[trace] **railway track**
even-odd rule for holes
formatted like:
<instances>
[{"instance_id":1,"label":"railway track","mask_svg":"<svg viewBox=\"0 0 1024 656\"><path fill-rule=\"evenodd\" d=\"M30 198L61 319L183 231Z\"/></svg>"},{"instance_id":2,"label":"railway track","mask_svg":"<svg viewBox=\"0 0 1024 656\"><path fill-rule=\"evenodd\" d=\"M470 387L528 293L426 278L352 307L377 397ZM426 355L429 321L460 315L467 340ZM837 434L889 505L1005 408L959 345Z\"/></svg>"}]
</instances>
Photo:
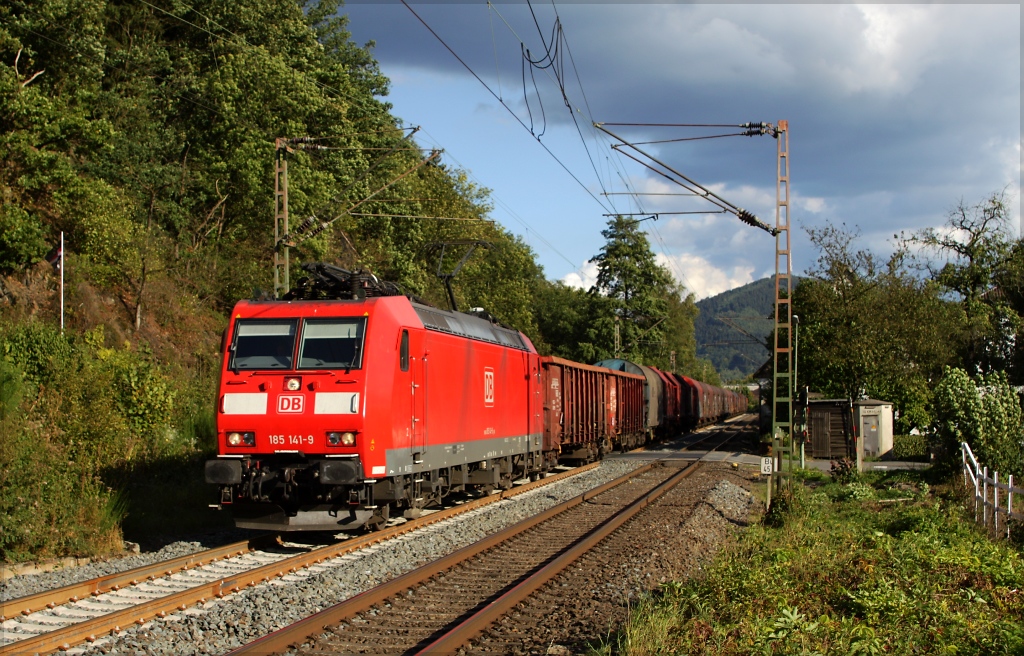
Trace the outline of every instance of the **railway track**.
<instances>
[{"instance_id":1,"label":"railway track","mask_svg":"<svg viewBox=\"0 0 1024 656\"><path fill-rule=\"evenodd\" d=\"M454 653L636 515L699 468L700 462L661 461L644 466L618 479L429 564L231 652L231 656L292 652L300 654L383 654ZM728 430L720 445L735 437L739 430Z\"/></svg>"},{"instance_id":2,"label":"railway track","mask_svg":"<svg viewBox=\"0 0 1024 656\"><path fill-rule=\"evenodd\" d=\"M0 655L49 653L118 633L126 627L159 618L278 578L301 577L303 571L412 531L587 471L599 465L594 463L426 515L376 532L318 548L281 542L279 536L271 535L232 544L121 573L101 577L35 595L0 602Z\"/></svg>"}]
</instances>

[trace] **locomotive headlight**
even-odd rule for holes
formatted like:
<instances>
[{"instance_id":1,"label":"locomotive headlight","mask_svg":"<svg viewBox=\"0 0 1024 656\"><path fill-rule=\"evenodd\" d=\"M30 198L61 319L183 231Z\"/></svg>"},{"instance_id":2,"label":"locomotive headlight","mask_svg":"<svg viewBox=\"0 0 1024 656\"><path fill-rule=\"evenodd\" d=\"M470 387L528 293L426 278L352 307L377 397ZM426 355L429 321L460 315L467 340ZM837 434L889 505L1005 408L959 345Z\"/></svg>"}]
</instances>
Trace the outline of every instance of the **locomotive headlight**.
<instances>
[{"instance_id":1,"label":"locomotive headlight","mask_svg":"<svg viewBox=\"0 0 1024 656\"><path fill-rule=\"evenodd\" d=\"M251 432L231 432L227 434L227 442L229 446L237 447L238 446L255 446L255 433Z\"/></svg>"},{"instance_id":2,"label":"locomotive headlight","mask_svg":"<svg viewBox=\"0 0 1024 656\"><path fill-rule=\"evenodd\" d=\"M297 377L291 377L285 379L285 389L288 391L299 391L301 387L301 378Z\"/></svg>"},{"instance_id":3,"label":"locomotive headlight","mask_svg":"<svg viewBox=\"0 0 1024 656\"><path fill-rule=\"evenodd\" d=\"M351 432L327 432L327 438L328 444L332 446L340 446L351 447L355 445L356 439L355 433Z\"/></svg>"}]
</instances>

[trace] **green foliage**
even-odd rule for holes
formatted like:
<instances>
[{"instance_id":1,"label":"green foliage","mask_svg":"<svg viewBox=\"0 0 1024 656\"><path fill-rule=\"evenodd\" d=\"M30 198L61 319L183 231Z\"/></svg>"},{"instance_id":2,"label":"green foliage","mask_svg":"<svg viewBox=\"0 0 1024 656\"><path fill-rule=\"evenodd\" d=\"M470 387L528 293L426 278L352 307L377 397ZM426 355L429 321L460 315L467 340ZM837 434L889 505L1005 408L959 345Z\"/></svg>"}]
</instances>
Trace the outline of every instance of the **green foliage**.
<instances>
[{"instance_id":1,"label":"green foliage","mask_svg":"<svg viewBox=\"0 0 1024 656\"><path fill-rule=\"evenodd\" d=\"M618 216L610 219L607 228L601 232L607 241L599 254L594 257L598 274L592 292L602 294L613 302L613 317L618 319L622 357L636 362L650 364L654 356L664 350L665 323L669 316L667 297L673 284L670 273L656 262L645 234L640 230L637 221Z\"/></svg>"},{"instance_id":2,"label":"green foliage","mask_svg":"<svg viewBox=\"0 0 1024 656\"><path fill-rule=\"evenodd\" d=\"M930 424L929 403L931 386L940 378L943 367L954 362L960 324L956 306L942 298L939 286L917 277L907 263L907 252L899 250L883 263L872 252L855 248L858 232L830 225L807 230L820 255L815 267L794 291L793 312L801 317L799 329L799 384L834 398L858 398L862 392L871 397L891 401L897 411L896 430L905 434L913 428L924 429Z\"/></svg>"},{"instance_id":3,"label":"green foliage","mask_svg":"<svg viewBox=\"0 0 1024 656\"><path fill-rule=\"evenodd\" d=\"M30 384L38 386L49 386L62 376L71 365L73 350L71 343L54 327L40 323L28 323L9 327L0 333L0 354L21 370Z\"/></svg>"},{"instance_id":4,"label":"green foliage","mask_svg":"<svg viewBox=\"0 0 1024 656\"><path fill-rule=\"evenodd\" d=\"M694 327L698 356L709 360L727 382L740 380L755 372L771 355L767 348L769 335L772 331L774 295L774 278L768 277L696 302L699 314L695 320ZM730 325L723 318L736 325L747 334ZM794 276L794 285L801 280Z\"/></svg>"},{"instance_id":5,"label":"green foliage","mask_svg":"<svg viewBox=\"0 0 1024 656\"><path fill-rule=\"evenodd\" d=\"M535 298L535 318L550 354L580 362L591 363L614 357L614 341L613 302L605 296L555 282L544 281L538 285Z\"/></svg>"},{"instance_id":6,"label":"green foliage","mask_svg":"<svg viewBox=\"0 0 1024 656\"><path fill-rule=\"evenodd\" d=\"M107 553L121 548L120 522L124 516L124 498L113 493L98 479L77 463L69 463L59 450L24 433L11 429L3 433L4 446L0 452L0 557L5 561L32 560L67 555L91 555Z\"/></svg>"},{"instance_id":7,"label":"green foliage","mask_svg":"<svg viewBox=\"0 0 1024 656\"><path fill-rule=\"evenodd\" d=\"M23 387L23 374L5 358L0 357L0 421L4 421L16 413L22 401Z\"/></svg>"},{"instance_id":8,"label":"green foliage","mask_svg":"<svg viewBox=\"0 0 1024 656\"><path fill-rule=\"evenodd\" d=\"M893 459L905 461L923 460L928 458L928 441L926 436L922 434L898 434L893 436Z\"/></svg>"},{"instance_id":9,"label":"green foliage","mask_svg":"<svg viewBox=\"0 0 1024 656\"><path fill-rule=\"evenodd\" d=\"M10 271L19 269L43 257L47 250L43 227L38 219L20 207L5 202L0 209L0 271Z\"/></svg>"},{"instance_id":10,"label":"green foliage","mask_svg":"<svg viewBox=\"0 0 1024 656\"><path fill-rule=\"evenodd\" d=\"M1024 433L1020 401L1016 393L1009 385L1005 373L997 372L972 380L963 369L947 368L944 377L936 387L934 397L935 415L934 438L948 460L959 463L959 442L967 442L980 463L1005 475L1012 474L1019 477L1024 473L1024 451L1021 446Z\"/></svg>"},{"instance_id":11,"label":"green foliage","mask_svg":"<svg viewBox=\"0 0 1024 656\"><path fill-rule=\"evenodd\" d=\"M130 501L126 495L118 492L134 467L169 455L191 452L195 436L173 432L175 393L170 379L146 355L128 347L107 348L101 328L74 340L63 335L54 327L39 323L24 323L0 328L0 424L3 446L0 458L3 479L0 494L0 559L13 560L74 554L97 554L120 548L120 526ZM209 419L204 419L201 430L210 433Z\"/></svg>"},{"instance_id":12,"label":"green foliage","mask_svg":"<svg viewBox=\"0 0 1024 656\"><path fill-rule=\"evenodd\" d=\"M1008 370L1017 384L1024 381L1024 371L1015 366L1021 359L1021 342L1019 335L1022 328L1020 297L1012 295L1013 282L1021 276L1020 243L1014 244L1009 210L1003 193L997 193L972 206L960 201L949 213L946 223L941 229L929 228L914 234L910 239L938 256L938 262L929 264L929 270L936 283L957 298L964 328L964 333L959 354L965 371L985 373ZM992 288L997 284L1007 284L1011 289L1010 295Z\"/></svg>"},{"instance_id":13,"label":"green foliage","mask_svg":"<svg viewBox=\"0 0 1024 656\"><path fill-rule=\"evenodd\" d=\"M1024 583L1024 564L1018 551L1002 543L990 541L967 521L960 507L930 493L930 488L916 473L901 473L897 476L881 476L849 486L830 484L812 493L800 485L785 522L754 526L745 531L735 548L719 556L703 575L665 586L660 594L635 607L625 628L618 636L615 653L632 656L660 654L744 655L749 654L1018 654L1024 650L1024 608L1017 598ZM885 499L900 499L899 503L879 503Z\"/></svg>"},{"instance_id":14,"label":"green foliage","mask_svg":"<svg viewBox=\"0 0 1024 656\"><path fill-rule=\"evenodd\" d=\"M0 419L0 561L18 561L68 555L94 555L120 548L120 523L124 515L124 499L105 486L88 463L74 459L66 445L51 439L31 414L17 407Z\"/></svg>"}]
</instances>

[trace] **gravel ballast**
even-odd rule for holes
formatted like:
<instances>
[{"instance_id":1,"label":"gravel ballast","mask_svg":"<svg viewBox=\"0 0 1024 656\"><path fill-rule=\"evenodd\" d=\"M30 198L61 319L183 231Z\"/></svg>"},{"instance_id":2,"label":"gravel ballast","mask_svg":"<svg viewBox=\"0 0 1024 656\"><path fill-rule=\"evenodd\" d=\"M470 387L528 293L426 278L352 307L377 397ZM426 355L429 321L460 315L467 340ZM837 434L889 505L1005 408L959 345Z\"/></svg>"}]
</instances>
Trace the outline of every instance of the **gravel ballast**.
<instances>
[{"instance_id":1,"label":"gravel ballast","mask_svg":"<svg viewBox=\"0 0 1024 656\"><path fill-rule=\"evenodd\" d=\"M127 628L118 635L101 637L96 642L71 649L68 653L101 654L222 654L461 548L647 463L631 459L608 459L598 468L542 488L475 510L284 577L165 617ZM695 551L714 552L755 505L747 491L741 487L745 476L720 468L733 483L718 485L723 476L706 478L699 495L705 502L691 501L682 524L676 522L669 532L687 541L685 562L671 568L671 574L683 574L700 561ZM19 577L8 582L19 585L16 597L84 579L198 551L211 545L194 542L174 543L157 552L45 574ZM667 569L644 566L642 581L625 595L634 599L669 574ZM671 554L674 547L659 535L663 554ZM616 594L621 601L624 590L620 588Z\"/></svg>"},{"instance_id":2,"label":"gravel ballast","mask_svg":"<svg viewBox=\"0 0 1024 656\"><path fill-rule=\"evenodd\" d=\"M605 460L600 467L521 495L501 501L290 575L160 619L127 628L116 636L102 637L93 643L73 648L67 653L110 654L222 654L417 567L448 554L519 521L622 475L647 463L634 460ZM118 571L154 562L162 552L168 558L193 552L210 546L188 542L169 545L159 552L74 568L65 571L16 578L40 580L34 585L27 581L18 581L21 596L106 573L96 567L124 565Z\"/></svg>"},{"instance_id":3,"label":"gravel ballast","mask_svg":"<svg viewBox=\"0 0 1024 656\"><path fill-rule=\"evenodd\" d=\"M1 584L0 596L4 601L36 594L99 577L113 574L145 566L198 552L216 545L246 539L236 535L231 539L222 542L190 540L173 542L156 551L108 559L79 566L63 568L47 572L12 577Z\"/></svg>"},{"instance_id":4,"label":"gravel ballast","mask_svg":"<svg viewBox=\"0 0 1024 656\"><path fill-rule=\"evenodd\" d=\"M467 656L558 654L564 656L590 653L595 642L605 642L619 629L639 600L662 584L691 576L725 546L736 532L762 513L763 505L747 489L756 475L749 471L735 470L723 463L709 464L662 497L501 619L463 652Z\"/></svg>"}]
</instances>

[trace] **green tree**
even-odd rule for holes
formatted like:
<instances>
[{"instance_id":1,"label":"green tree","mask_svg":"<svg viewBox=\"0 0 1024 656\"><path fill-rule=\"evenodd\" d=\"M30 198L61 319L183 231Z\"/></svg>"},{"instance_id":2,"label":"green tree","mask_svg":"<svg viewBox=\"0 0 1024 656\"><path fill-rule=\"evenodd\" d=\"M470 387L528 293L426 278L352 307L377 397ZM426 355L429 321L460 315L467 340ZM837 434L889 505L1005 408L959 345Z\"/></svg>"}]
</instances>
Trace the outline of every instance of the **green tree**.
<instances>
[{"instance_id":1,"label":"green tree","mask_svg":"<svg viewBox=\"0 0 1024 656\"><path fill-rule=\"evenodd\" d=\"M666 322L669 318L668 297L673 284L670 273L657 263L646 236L639 228L637 221L618 216L609 220L607 228L601 232L607 242L593 259L597 266L598 276L590 292L602 294L613 302L613 317L618 320L622 353L625 358L643 363L650 362L664 351Z\"/></svg>"},{"instance_id":2,"label":"green tree","mask_svg":"<svg viewBox=\"0 0 1024 656\"><path fill-rule=\"evenodd\" d=\"M1005 272L1014 268L1015 249L1004 194L998 193L972 206L961 201L950 211L943 228L928 228L913 235L909 241L923 246L937 258L926 265L936 283L958 300L964 320L966 332L961 351L964 367L972 373L985 373L1012 369L1022 324L1021 316L1003 294L993 291L1000 278L1008 282Z\"/></svg>"},{"instance_id":3,"label":"green tree","mask_svg":"<svg viewBox=\"0 0 1024 656\"><path fill-rule=\"evenodd\" d=\"M711 362L697 357L697 351L695 333L695 321L699 313L692 293L688 293L681 284L673 280L664 291L667 310L667 319L664 325L664 343L660 352L651 360L651 364L668 371L672 371L672 354L676 355L674 371L714 385L721 385L721 378Z\"/></svg>"},{"instance_id":4,"label":"green tree","mask_svg":"<svg viewBox=\"0 0 1024 656\"><path fill-rule=\"evenodd\" d=\"M614 302L607 297L557 282L543 281L538 285L535 298L535 316L548 354L586 363L592 363L613 357L614 333L613 322Z\"/></svg>"},{"instance_id":5,"label":"green tree","mask_svg":"<svg viewBox=\"0 0 1024 656\"><path fill-rule=\"evenodd\" d=\"M930 422L928 408L931 388L940 377L944 366L955 362L955 349L960 333L956 307L943 299L938 285L914 276L904 250L898 250L882 261L873 252L857 248L858 231L831 224L806 230L820 253L817 261L794 291L793 312L800 316L799 384L828 396L856 398L862 393L893 402L898 414L897 429L925 428Z\"/></svg>"}]
</instances>

